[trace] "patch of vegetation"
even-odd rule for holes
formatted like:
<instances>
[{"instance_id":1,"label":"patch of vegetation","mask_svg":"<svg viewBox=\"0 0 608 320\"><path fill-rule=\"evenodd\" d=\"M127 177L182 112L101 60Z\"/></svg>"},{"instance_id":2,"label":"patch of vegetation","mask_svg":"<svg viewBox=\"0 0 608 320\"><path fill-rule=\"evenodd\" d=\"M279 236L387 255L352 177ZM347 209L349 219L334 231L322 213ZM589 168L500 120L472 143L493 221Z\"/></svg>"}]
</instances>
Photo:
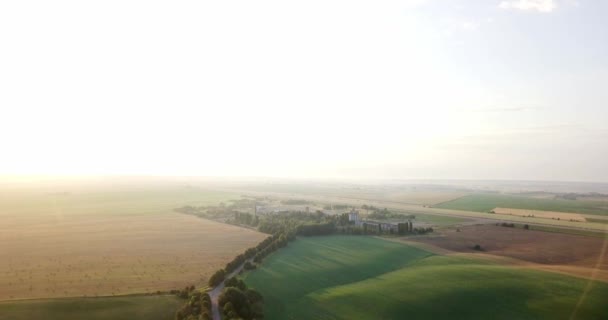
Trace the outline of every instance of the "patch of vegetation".
<instances>
[{"instance_id":1,"label":"patch of vegetation","mask_svg":"<svg viewBox=\"0 0 608 320\"><path fill-rule=\"evenodd\" d=\"M330 205L325 205L323 208L326 210L345 210L350 208L351 207L350 205L342 204L332 204Z\"/></svg>"},{"instance_id":2,"label":"patch of vegetation","mask_svg":"<svg viewBox=\"0 0 608 320\"><path fill-rule=\"evenodd\" d=\"M256 265L248 261L244 264L244 269L250 271L248 270L253 270L257 268Z\"/></svg>"},{"instance_id":3,"label":"patch of vegetation","mask_svg":"<svg viewBox=\"0 0 608 320\"><path fill-rule=\"evenodd\" d=\"M367 206L372 212L367 215L368 218L374 220L379 220L400 219L402 220L415 219L415 215L407 214L391 211L386 208L381 209L371 206Z\"/></svg>"},{"instance_id":4,"label":"patch of vegetation","mask_svg":"<svg viewBox=\"0 0 608 320\"><path fill-rule=\"evenodd\" d=\"M157 320L169 320L173 319L175 311L184 301L173 295L157 295L153 296L133 296L86 298L74 298L30 300L0 302L0 320L56 319L67 320L78 320L82 319L101 320L111 319L122 320L142 319Z\"/></svg>"},{"instance_id":5,"label":"patch of vegetation","mask_svg":"<svg viewBox=\"0 0 608 320\"><path fill-rule=\"evenodd\" d=\"M306 225L308 226L317 225L321 226L326 225L333 225L342 224L348 221L348 215L328 215L320 211L313 212L315 213L297 212L287 212L276 214L265 215L261 218L258 229L261 232L272 234L280 233L289 230L293 230L297 232L301 226Z\"/></svg>"},{"instance_id":6,"label":"patch of vegetation","mask_svg":"<svg viewBox=\"0 0 608 320\"><path fill-rule=\"evenodd\" d=\"M502 223L496 223L497 226L499 226L511 228L515 228L515 224L514 223L510 223L504 222ZM526 225L527 226L526 224L524 227L524 229Z\"/></svg>"},{"instance_id":7,"label":"patch of vegetation","mask_svg":"<svg viewBox=\"0 0 608 320\"><path fill-rule=\"evenodd\" d=\"M181 297L188 301L175 313L175 320L188 320L192 319L203 320L212 320L211 300L210 296L206 293L194 290L193 286L187 293L187 297Z\"/></svg>"},{"instance_id":8,"label":"patch of vegetation","mask_svg":"<svg viewBox=\"0 0 608 320\"><path fill-rule=\"evenodd\" d=\"M498 194L481 194L481 193L466 196L437 205L436 207L440 208L482 212L488 212L497 207L519 209L539 210L601 215L608 215L608 210L603 202L583 201L560 199L531 198L522 196Z\"/></svg>"},{"instance_id":9,"label":"patch of vegetation","mask_svg":"<svg viewBox=\"0 0 608 320\"><path fill-rule=\"evenodd\" d=\"M243 209L236 204L232 204L228 205L221 203L220 205L198 206L192 206L190 205L174 209L174 211L181 213L195 215L203 218L212 219L238 219L240 214L245 215L249 213L243 213L238 209ZM233 222L237 222L237 221L231 221ZM232 222L230 221L226 221L227 222Z\"/></svg>"},{"instance_id":10,"label":"patch of vegetation","mask_svg":"<svg viewBox=\"0 0 608 320\"><path fill-rule=\"evenodd\" d=\"M240 207L235 204L230 205L209 206L185 206L174 210L181 213L194 215L204 218L222 221L227 223L253 227L264 233L273 234L284 232L288 230L297 230L300 226L305 225L309 226L314 225L321 227L324 225L334 225L348 223L348 215L329 215L317 210L316 212L294 211L287 211L274 214L268 214L258 215L242 211L249 207ZM242 201L237 202L242 204Z\"/></svg>"},{"instance_id":11,"label":"patch of vegetation","mask_svg":"<svg viewBox=\"0 0 608 320\"><path fill-rule=\"evenodd\" d=\"M226 281L226 286L219 298L218 303L223 315L222 319L231 320L241 319L246 320L261 319L264 317L263 308L264 299L260 293L252 289L248 288L246 284L241 280L236 278L232 278Z\"/></svg>"}]
</instances>

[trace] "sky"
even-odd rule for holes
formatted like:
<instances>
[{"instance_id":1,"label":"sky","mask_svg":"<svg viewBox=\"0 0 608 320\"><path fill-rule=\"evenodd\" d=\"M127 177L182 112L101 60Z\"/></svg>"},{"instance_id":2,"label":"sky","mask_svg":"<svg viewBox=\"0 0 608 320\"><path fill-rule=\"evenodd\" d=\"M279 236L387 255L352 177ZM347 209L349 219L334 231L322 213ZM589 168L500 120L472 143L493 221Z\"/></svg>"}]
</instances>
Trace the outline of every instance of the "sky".
<instances>
[{"instance_id":1,"label":"sky","mask_svg":"<svg viewBox=\"0 0 608 320\"><path fill-rule=\"evenodd\" d=\"M608 0L440 0L172 1L137 0L73 1L19 1L0 1L0 174L109 175L172 175L410 179L498 179L608 182Z\"/></svg>"}]
</instances>

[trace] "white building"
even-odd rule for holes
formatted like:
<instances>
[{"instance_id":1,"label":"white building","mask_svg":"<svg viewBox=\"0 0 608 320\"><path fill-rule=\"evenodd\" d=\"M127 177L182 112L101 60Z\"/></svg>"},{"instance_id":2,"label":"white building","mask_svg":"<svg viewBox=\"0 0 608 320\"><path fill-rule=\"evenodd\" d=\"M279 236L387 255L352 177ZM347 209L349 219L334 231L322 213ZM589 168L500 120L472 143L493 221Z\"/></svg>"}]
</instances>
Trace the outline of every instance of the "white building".
<instances>
[{"instance_id":1,"label":"white building","mask_svg":"<svg viewBox=\"0 0 608 320\"><path fill-rule=\"evenodd\" d=\"M359 213L357 210L353 209L348 214L348 220L349 222L353 222L356 224L358 224L359 220Z\"/></svg>"}]
</instances>

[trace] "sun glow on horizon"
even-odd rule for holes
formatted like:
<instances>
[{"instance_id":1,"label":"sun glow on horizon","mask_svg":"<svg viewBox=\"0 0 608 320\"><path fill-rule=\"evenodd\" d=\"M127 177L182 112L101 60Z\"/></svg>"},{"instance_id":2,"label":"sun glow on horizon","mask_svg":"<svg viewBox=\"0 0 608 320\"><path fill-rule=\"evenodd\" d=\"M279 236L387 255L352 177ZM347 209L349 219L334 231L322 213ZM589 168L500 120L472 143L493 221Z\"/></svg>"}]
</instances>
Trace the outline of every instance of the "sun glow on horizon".
<instances>
[{"instance_id":1,"label":"sun glow on horizon","mask_svg":"<svg viewBox=\"0 0 608 320\"><path fill-rule=\"evenodd\" d=\"M0 162L1 174L135 174L237 176L350 176L410 178L512 178L523 179L608 180L605 162L607 133L601 120L608 116L600 106L608 100L600 84L608 79L605 57L590 71L573 62L563 65L548 59L544 63L555 68L544 70L535 55L555 53L555 43L547 35L546 25L561 29L567 19L576 19L577 9L564 6L541 15L518 12L525 9L498 2L448 14L435 1L331 1L286 2L218 2L106 1L101 3L24 1L0 4L0 65L1 105L0 136L3 152ZM587 51L567 49L563 57L584 57ZM581 94L586 98L584 107L576 101ZM571 32L588 32L575 24ZM569 78L553 76L568 71Z\"/></svg>"}]
</instances>

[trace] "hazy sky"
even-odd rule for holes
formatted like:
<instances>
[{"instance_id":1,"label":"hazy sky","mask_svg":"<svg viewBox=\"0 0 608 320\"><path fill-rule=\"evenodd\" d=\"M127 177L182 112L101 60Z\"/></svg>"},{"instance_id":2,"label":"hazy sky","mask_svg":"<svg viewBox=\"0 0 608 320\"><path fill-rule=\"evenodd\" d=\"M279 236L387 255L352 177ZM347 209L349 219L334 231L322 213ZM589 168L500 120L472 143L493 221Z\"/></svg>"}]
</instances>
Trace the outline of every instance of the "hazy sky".
<instances>
[{"instance_id":1,"label":"hazy sky","mask_svg":"<svg viewBox=\"0 0 608 320\"><path fill-rule=\"evenodd\" d=\"M608 181L608 0L440 0L362 1L353 0L257 1L131 1L35 1L0 1L0 174L148 174L395 178L443 178Z\"/></svg>"}]
</instances>

